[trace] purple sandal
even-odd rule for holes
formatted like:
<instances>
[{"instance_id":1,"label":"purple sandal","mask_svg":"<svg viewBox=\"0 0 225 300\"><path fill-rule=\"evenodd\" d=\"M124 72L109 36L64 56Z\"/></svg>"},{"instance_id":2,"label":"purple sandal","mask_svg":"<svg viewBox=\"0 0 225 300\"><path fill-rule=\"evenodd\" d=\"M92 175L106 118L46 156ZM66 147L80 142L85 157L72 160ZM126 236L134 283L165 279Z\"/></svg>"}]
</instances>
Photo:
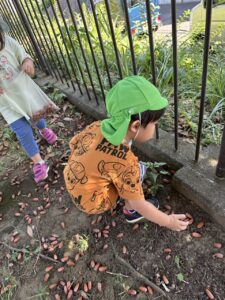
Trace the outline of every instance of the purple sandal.
<instances>
[{"instance_id":1,"label":"purple sandal","mask_svg":"<svg viewBox=\"0 0 225 300\"><path fill-rule=\"evenodd\" d=\"M48 174L49 168L46 162L42 163L38 163L34 164L33 168L34 178L35 182L38 183L44 180L48 177Z\"/></svg>"},{"instance_id":2,"label":"purple sandal","mask_svg":"<svg viewBox=\"0 0 225 300\"><path fill-rule=\"evenodd\" d=\"M40 129L40 133L42 137L46 140L48 144L52 144L51 145L55 143L57 139L57 135L52 131L53 130L49 128L45 128L41 130Z\"/></svg>"}]
</instances>

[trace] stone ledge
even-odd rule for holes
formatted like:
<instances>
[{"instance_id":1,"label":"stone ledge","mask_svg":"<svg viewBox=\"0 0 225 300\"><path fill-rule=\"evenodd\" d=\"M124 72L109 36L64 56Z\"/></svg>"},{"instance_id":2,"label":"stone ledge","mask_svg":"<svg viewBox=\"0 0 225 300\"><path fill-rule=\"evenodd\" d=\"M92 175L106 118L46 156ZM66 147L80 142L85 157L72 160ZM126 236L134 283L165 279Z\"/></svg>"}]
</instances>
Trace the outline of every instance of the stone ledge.
<instances>
[{"instance_id":1,"label":"stone ledge","mask_svg":"<svg viewBox=\"0 0 225 300\"><path fill-rule=\"evenodd\" d=\"M202 173L194 169L189 166L185 166L176 172L173 178L172 185L176 190L187 198L193 201L204 210L218 223L225 229L225 184L217 179L213 180L207 177Z\"/></svg>"}]
</instances>

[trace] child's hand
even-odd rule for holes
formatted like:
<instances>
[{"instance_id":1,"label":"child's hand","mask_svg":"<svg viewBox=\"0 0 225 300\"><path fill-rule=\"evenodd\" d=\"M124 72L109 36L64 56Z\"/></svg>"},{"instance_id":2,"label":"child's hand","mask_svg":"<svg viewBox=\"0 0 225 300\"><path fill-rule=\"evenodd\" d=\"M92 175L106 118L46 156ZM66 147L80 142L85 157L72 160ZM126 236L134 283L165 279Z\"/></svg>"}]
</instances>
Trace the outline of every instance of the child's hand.
<instances>
[{"instance_id":1,"label":"child's hand","mask_svg":"<svg viewBox=\"0 0 225 300\"><path fill-rule=\"evenodd\" d=\"M170 221L168 226L166 226L170 229L177 231L181 231L186 229L188 225L188 221L183 221L186 219L186 215L184 214L171 214L170 216L169 214Z\"/></svg>"},{"instance_id":2,"label":"child's hand","mask_svg":"<svg viewBox=\"0 0 225 300\"><path fill-rule=\"evenodd\" d=\"M21 69L22 71L31 76L35 75L34 74L34 68L33 61L30 59L25 59L22 64Z\"/></svg>"},{"instance_id":3,"label":"child's hand","mask_svg":"<svg viewBox=\"0 0 225 300\"><path fill-rule=\"evenodd\" d=\"M4 91L1 87L0 90L0 96L4 94Z\"/></svg>"}]
</instances>

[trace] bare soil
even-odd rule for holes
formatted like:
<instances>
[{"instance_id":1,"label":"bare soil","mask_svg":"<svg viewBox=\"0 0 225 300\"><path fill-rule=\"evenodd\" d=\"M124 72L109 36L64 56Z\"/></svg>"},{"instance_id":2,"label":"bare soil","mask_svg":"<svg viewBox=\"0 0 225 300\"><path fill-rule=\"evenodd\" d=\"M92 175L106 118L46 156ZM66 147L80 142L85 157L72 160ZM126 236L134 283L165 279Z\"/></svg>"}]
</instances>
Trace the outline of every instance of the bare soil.
<instances>
[{"instance_id":1,"label":"bare soil","mask_svg":"<svg viewBox=\"0 0 225 300\"><path fill-rule=\"evenodd\" d=\"M202 300L211 299L225 300L225 234L220 227L211 221L208 215L195 205L186 200L171 189L170 182L174 171L160 179L164 187L157 195L160 201L161 209L168 212L190 213L189 219L192 223L186 231L180 233L171 231L148 222L144 222L136 226L127 224L124 219L121 205L113 212L108 212L101 216L87 216L74 207L65 188L62 172L69 154L68 142L77 130L80 130L93 120L79 112L66 101L62 101L60 112L49 117L49 123L57 132L59 138L55 146L48 146L43 141L39 141L42 154L48 161L51 167L50 176L44 183L36 185L32 178L32 165L22 154L22 150L11 145L16 145L16 141L5 142L4 135L1 140L0 151L1 158L0 171L0 221L0 289L1 299L89 299L93 300L142 299ZM151 283L155 284L157 288L140 291L139 287L148 287ZM206 288L213 294L214 298L206 295ZM201 237L192 237L193 232L199 233ZM220 243L221 248L215 248L213 243ZM77 235L83 237L84 241L78 241ZM82 252L80 248L88 246L87 250ZM52 270L44 270L52 265ZM4 126L1 120L1 129Z\"/></svg>"}]
</instances>

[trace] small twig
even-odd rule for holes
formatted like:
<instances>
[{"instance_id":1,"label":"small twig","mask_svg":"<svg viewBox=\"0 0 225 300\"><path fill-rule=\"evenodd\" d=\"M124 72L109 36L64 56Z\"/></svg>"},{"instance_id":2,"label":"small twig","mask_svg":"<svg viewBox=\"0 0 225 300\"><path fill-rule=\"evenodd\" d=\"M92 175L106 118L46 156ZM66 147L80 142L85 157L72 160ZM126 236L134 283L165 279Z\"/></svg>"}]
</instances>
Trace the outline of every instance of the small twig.
<instances>
[{"instance_id":1,"label":"small twig","mask_svg":"<svg viewBox=\"0 0 225 300\"><path fill-rule=\"evenodd\" d=\"M170 295L166 295L162 289L161 289L147 278L143 275L137 271L127 262L122 258L115 254L115 259L122 264L128 268L134 276L145 282L148 285L165 297L170 300L172 299L168 296Z\"/></svg>"},{"instance_id":2,"label":"small twig","mask_svg":"<svg viewBox=\"0 0 225 300\"><path fill-rule=\"evenodd\" d=\"M55 263L61 263L60 261L56 260L44 255L39 253L35 253L27 250L26 249L22 249L16 248L10 246L4 242L0 241L0 245L1 244L7 248L13 251L21 252L26 253L27 253L32 256L33 255L38 256L46 260L48 260Z\"/></svg>"},{"instance_id":3,"label":"small twig","mask_svg":"<svg viewBox=\"0 0 225 300\"><path fill-rule=\"evenodd\" d=\"M111 275L124 277L127 278L131 277L120 273L115 273L107 271L106 272L106 273Z\"/></svg>"}]
</instances>

